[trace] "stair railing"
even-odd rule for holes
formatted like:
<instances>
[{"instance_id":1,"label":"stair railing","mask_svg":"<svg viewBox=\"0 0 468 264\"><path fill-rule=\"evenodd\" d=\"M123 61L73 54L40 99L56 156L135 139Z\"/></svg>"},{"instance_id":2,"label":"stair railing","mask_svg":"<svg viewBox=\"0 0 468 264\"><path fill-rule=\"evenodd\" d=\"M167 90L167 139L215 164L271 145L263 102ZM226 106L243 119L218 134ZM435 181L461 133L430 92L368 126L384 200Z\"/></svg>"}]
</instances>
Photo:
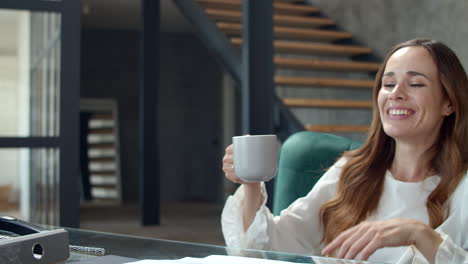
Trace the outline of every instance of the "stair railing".
<instances>
[{"instance_id":1,"label":"stair railing","mask_svg":"<svg viewBox=\"0 0 468 264\"><path fill-rule=\"evenodd\" d=\"M243 113L248 112L250 116L255 111L246 106L251 98L249 98L251 92L242 88L245 82L245 69L241 69L243 64L238 50L232 46L225 34L219 30L215 24L208 18L198 4L193 0L174 0L174 2L193 26L197 35L213 54L216 59L223 65L233 78L239 88L243 103ZM283 141L290 135L296 132L305 130L304 126L302 125L278 97L274 93L274 87L270 87L273 94L274 101L271 113L273 116L274 133ZM248 123L256 122L243 114L243 122L244 130L252 130ZM255 67L250 67L250 75L255 75ZM243 21L253 20L253 17L248 18L244 17ZM243 12L243 16L247 13L253 16L253 12ZM273 60L269 59L272 66L273 68ZM247 50L243 50L244 56ZM271 85L275 86L272 80ZM249 45L244 45L245 49ZM255 1L258 2L266 2L264 1ZM250 29L243 29L247 31ZM266 55L265 59L268 59Z\"/></svg>"}]
</instances>

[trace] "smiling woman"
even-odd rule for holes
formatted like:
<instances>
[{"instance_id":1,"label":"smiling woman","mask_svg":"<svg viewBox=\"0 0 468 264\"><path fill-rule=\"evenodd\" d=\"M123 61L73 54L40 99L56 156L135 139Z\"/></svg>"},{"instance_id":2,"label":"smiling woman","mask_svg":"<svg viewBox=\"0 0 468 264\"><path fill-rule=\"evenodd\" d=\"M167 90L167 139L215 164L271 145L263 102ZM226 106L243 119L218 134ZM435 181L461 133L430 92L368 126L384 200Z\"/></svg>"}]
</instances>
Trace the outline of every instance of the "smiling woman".
<instances>
[{"instance_id":1,"label":"smiling woman","mask_svg":"<svg viewBox=\"0 0 468 264\"><path fill-rule=\"evenodd\" d=\"M376 77L373 93L373 120L367 140L361 148L344 153L343 157L325 173L307 196L297 200L277 216L273 216L265 206L266 198L263 183L243 183L241 187L226 203L222 216L223 232L228 246L258 248L312 255L321 254L350 259L362 259L390 263L466 263L468 259L468 227L465 223L468 206L465 202L468 191L468 116L468 81L466 73L455 54L445 45L437 41L416 39L397 45L389 52ZM229 166L232 162L233 148L228 147L222 163L227 179L238 180L234 170Z\"/></svg>"},{"instance_id":2,"label":"smiling woman","mask_svg":"<svg viewBox=\"0 0 468 264\"><path fill-rule=\"evenodd\" d=\"M439 131L445 116L449 115L453 112L453 108L451 104L443 90L439 77L437 66L429 52L425 49L421 47L406 47L398 50L393 54L387 62L382 80L382 87L378 94L378 103L380 115L385 133L393 138L397 138L400 143L406 141L413 146L418 144L424 147L429 143L432 144L436 139L438 135L432 131Z\"/></svg>"}]
</instances>

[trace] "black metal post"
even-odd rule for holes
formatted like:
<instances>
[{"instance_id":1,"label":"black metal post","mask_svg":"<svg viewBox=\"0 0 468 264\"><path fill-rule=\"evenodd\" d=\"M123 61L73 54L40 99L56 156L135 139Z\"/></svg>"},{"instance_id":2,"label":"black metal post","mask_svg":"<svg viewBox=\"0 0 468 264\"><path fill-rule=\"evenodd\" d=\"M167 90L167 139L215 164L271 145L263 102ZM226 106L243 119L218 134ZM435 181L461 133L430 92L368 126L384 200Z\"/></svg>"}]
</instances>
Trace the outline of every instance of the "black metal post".
<instances>
[{"instance_id":1,"label":"black metal post","mask_svg":"<svg viewBox=\"0 0 468 264\"><path fill-rule=\"evenodd\" d=\"M243 58L242 79L242 109L243 131L246 134L274 134L274 82L273 77L274 73L273 58L273 0L267 0L259 1L243 0L243 41L242 54ZM267 185L267 190L271 198L274 184L270 181ZM271 209L272 199L270 199L268 204Z\"/></svg>"},{"instance_id":2,"label":"black metal post","mask_svg":"<svg viewBox=\"0 0 468 264\"><path fill-rule=\"evenodd\" d=\"M142 0L142 14L143 20L142 27L141 70L142 74L141 78L140 99L140 193L141 221L142 225L160 225L160 185L159 162L159 133L158 106L159 66L159 50L160 16L160 0Z\"/></svg>"},{"instance_id":3,"label":"black metal post","mask_svg":"<svg viewBox=\"0 0 468 264\"><path fill-rule=\"evenodd\" d=\"M80 59L81 37L81 6L80 1L63 1L62 24L61 30L62 34L62 51L61 66L60 103L61 107L60 112L60 211L60 217L59 222L61 226L72 227L79 227L79 208L80 204L79 183L79 110L80 88Z\"/></svg>"},{"instance_id":4,"label":"black metal post","mask_svg":"<svg viewBox=\"0 0 468 264\"><path fill-rule=\"evenodd\" d=\"M81 187L84 200L89 201L93 200L92 199L91 187L90 178L89 160L88 149L88 136L90 128L89 127L89 123L91 116L91 112L80 112L80 142L79 140L80 146L79 150L80 156L80 169Z\"/></svg>"},{"instance_id":5,"label":"black metal post","mask_svg":"<svg viewBox=\"0 0 468 264\"><path fill-rule=\"evenodd\" d=\"M243 0L243 45L242 54L243 58L242 81L242 99L243 129L244 133L257 134L269 134L274 133L273 112L274 99L273 64L273 23L272 19L273 9L272 0L257 1Z\"/></svg>"}]
</instances>

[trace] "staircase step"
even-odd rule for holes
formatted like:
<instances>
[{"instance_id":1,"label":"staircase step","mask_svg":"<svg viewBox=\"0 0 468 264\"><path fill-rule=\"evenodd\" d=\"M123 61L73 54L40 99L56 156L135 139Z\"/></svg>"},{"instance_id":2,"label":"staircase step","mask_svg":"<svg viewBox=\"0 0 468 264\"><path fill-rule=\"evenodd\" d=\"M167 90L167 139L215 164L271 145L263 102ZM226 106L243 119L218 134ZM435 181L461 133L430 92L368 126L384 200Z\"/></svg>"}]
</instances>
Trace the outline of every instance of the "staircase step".
<instances>
[{"instance_id":1,"label":"staircase step","mask_svg":"<svg viewBox=\"0 0 468 264\"><path fill-rule=\"evenodd\" d=\"M288 68L302 70L312 70L335 71L341 71L364 72L377 72L379 68L380 64L378 63L366 62L344 61L327 61L314 59L294 58L284 57L278 56L273 59L277 68Z\"/></svg>"},{"instance_id":2,"label":"staircase step","mask_svg":"<svg viewBox=\"0 0 468 264\"><path fill-rule=\"evenodd\" d=\"M282 3L274 2L273 5L275 14L282 14L303 15L307 15L313 13L317 13L321 10L319 8L307 5L298 5L290 3ZM242 0L197 0L197 2L205 8L213 8L226 10L230 10L241 11L242 7Z\"/></svg>"},{"instance_id":3,"label":"staircase step","mask_svg":"<svg viewBox=\"0 0 468 264\"><path fill-rule=\"evenodd\" d=\"M369 125L318 125L306 124L305 127L308 131L321 132L329 133L340 132L368 132L369 128Z\"/></svg>"},{"instance_id":4,"label":"staircase step","mask_svg":"<svg viewBox=\"0 0 468 264\"><path fill-rule=\"evenodd\" d=\"M116 161L114 156L105 156L101 157L93 157L89 158L89 161L92 162L114 162Z\"/></svg>"},{"instance_id":5,"label":"staircase step","mask_svg":"<svg viewBox=\"0 0 468 264\"><path fill-rule=\"evenodd\" d=\"M313 17L304 17L284 15L273 15L274 25L283 26L287 26L302 27L313 28L327 26L335 25L335 21L329 18ZM234 11L215 9L206 9L205 12L207 15L213 19L221 21L236 22L238 23L241 22L242 13L239 11Z\"/></svg>"},{"instance_id":6,"label":"staircase step","mask_svg":"<svg viewBox=\"0 0 468 264\"><path fill-rule=\"evenodd\" d=\"M88 148L91 149L113 149L115 148L115 144L112 142L105 142L101 143L88 143Z\"/></svg>"},{"instance_id":7,"label":"staircase step","mask_svg":"<svg viewBox=\"0 0 468 264\"><path fill-rule=\"evenodd\" d=\"M372 108L372 101L345 100L330 100L314 99L292 98L283 98L284 103L288 106L293 107L305 107L328 108Z\"/></svg>"},{"instance_id":8,"label":"staircase step","mask_svg":"<svg viewBox=\"0 0 468 264\"><path fill-rule=\"evenodd\" d=\"M318 40L335 41L337 40L351 38L352 34L348 32L342 32L329 30L309 29L290 27L274 26L274 32L275 38L286 38L306 40ZM236 23L218 22L217 25L220 29L228 34L236 35L238 36L242 35L242 24Z\"/></svg>"},{"instance_id":9,"label":"staircase step","mask_svg":"<svg viewBox=\"0 0 468 264\"><path fill-rule=\"evenodd\" d=\"M117 188L116 184L100 183L96 184L98 183L93 183L92 186L92 188L96 188L109 189L115 189Z\"/></svg>"},{"instance_id":10,"label":"staircase step","mask_svg":"<svg viewBox=\"0 0 468 264\"><path fill-rule=\"evenodd\" d=\"M327 55L346 56L351 56L371 53L371 49L367 47L360 46L342 45L332 44L310 43L298 42L292 41L274 40L274 47L276 52L300 53L309 54ZM232 38L231 43L239 47L242 45L242 38Z\"/></svg>"},{"instance_id":11,"label":"staircase step","mask_svg":"<svg viewBox=\"0 0 468 264\"><path fill-rule=\"evenodd\" d=\"M302 4L304 3L304 0L273 0L276 2L285 3Z\"/></svg>"},{"instance_id":12,"label":"staircase step","mask_svg":"<svg viewBox=\"0 0 468 264\"><path fill-rule=\"evenodd\" d=\"M116 171L114 170L101 170L97 171L90 171L90 175L95 176L114 176L116 175Z\"/></svg>"},{"instance_id":13,"label":"staircase step","mask_svg":"<svg viewBox=\"0 0 468 264\"><path fill-rule=\"evenodd\" d=\"M369 80L364 80L342 79L323 78L311 77L286 76L275 76L274 79L276 85L295 86L309 86L314 87L312 86L327 87L340 87L361 88L372 88L375 81Z\"/></svg>"},{"instance_id":14,"label":"staircase step","mask_svg":"<svg viewBox=\"0 0 468 264\"><path fill-rule=\"evenodd\" d=\"M113 134L114 132L114 127L98 127L94 128L90 128L89 130L89 134L101 134L99 135L108 134Z\"/></svg>"},{"instance_id":15,"label":"staircase step","mask_svg":"<svg viewBox=\"0 0 468 264\"><path fill-rule=\"evenodd\" d=\"M90 119L93 120L113 120L113 116L112 113L92 113Z\"/></svg>"}]
</instances>

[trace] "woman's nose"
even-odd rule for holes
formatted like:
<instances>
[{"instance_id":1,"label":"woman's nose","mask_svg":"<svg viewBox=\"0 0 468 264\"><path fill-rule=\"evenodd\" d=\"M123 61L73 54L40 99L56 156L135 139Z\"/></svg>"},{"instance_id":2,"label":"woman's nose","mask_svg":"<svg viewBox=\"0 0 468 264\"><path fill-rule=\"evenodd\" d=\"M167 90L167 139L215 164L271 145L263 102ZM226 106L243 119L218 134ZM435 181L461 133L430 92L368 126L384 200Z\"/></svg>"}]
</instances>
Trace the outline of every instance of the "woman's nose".
<instances>
[{"instance_id":1,"label":"woman's nose","mask_svg":"<svg viewBox=\"0 0 468 264\"><path fill-rule=\"evenodd\" d=\"M391 92L390 95L390 99L397 100L401 100L406 98L405 88L404 85L400 84L397 84Z\"/></svg>"}]
</instances>

